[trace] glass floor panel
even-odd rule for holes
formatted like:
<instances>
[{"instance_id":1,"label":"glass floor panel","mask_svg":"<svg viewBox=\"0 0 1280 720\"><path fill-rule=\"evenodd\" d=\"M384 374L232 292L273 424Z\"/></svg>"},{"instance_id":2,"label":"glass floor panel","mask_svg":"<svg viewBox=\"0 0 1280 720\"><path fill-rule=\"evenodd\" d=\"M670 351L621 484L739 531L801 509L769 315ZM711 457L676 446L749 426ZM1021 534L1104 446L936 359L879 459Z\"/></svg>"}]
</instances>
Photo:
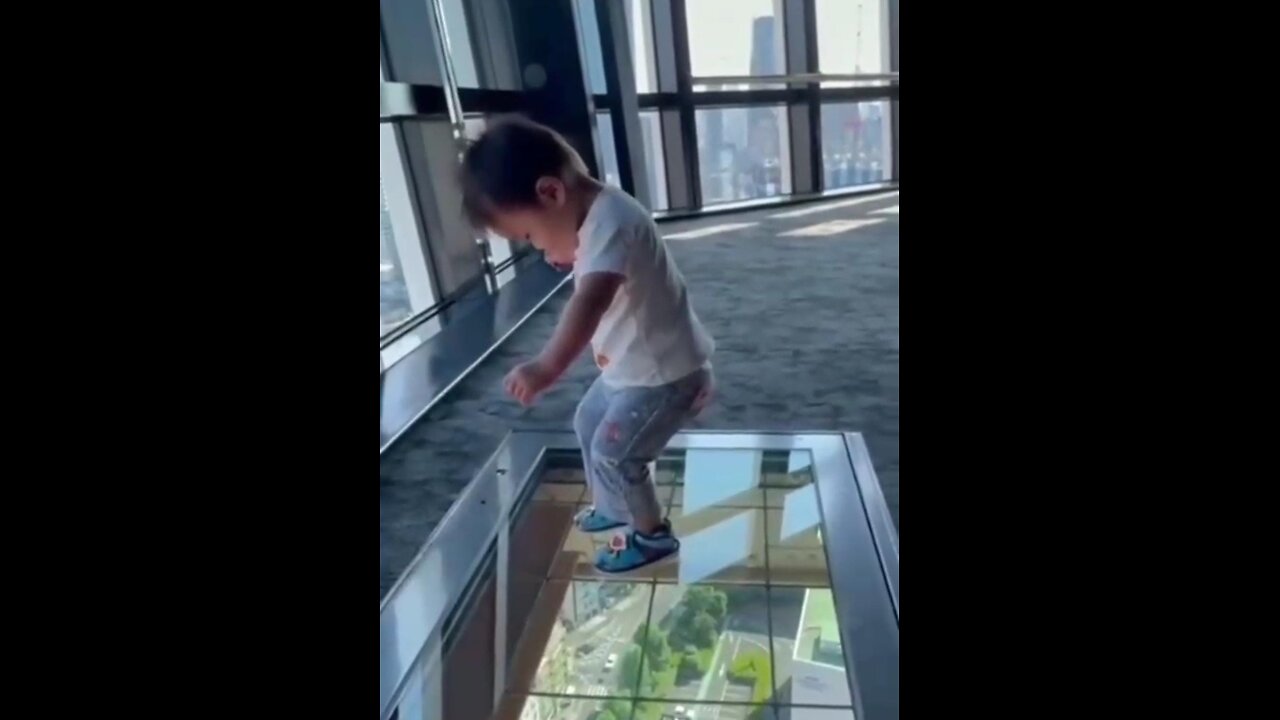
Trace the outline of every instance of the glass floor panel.
<instances>
[{"instance_id":1,"label":"glass floor panel","mask_svg":"<svg viewBox=\"0 0 1280 720\"><path fill-rule=\"evenodd\" d=\"M785 720L897 719L897 533L882 526L887 515L868 462L860 467L861 438L836 434L795 435L681 434L654 465L658 497L683 545L677 558L622 577L602 574L591 563L612 535L578 532L572 518L592 500L571 434L515 433L468 490L380 610L383 693L393 682L387 668L413 651L404 628L386 622L403 620L426 606L437 610L417 631L423 644L380 713L380 720ZM411 585L427 569L429 580Z\"/></svg>"}]
</instances>

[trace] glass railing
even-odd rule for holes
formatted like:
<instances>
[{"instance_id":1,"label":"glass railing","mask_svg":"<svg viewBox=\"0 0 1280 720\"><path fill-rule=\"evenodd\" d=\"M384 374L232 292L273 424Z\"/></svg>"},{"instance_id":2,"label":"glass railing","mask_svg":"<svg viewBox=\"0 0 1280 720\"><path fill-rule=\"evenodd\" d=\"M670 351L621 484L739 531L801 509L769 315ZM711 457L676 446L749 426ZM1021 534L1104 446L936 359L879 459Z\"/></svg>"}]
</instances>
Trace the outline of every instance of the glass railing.
<instances>
[{"instance_id":1,"label":"glass railing","mask_svg":"<svg viewBox=\"0 0 1280 720\"><path fill-rule=\"evenodd\" d=\"M573 526L572 517L590 500L572 435L517 432L500 448L383 602L380 614L380 717L402 720L684 720L897 718L898 634L896 536L859 435L680 434L653 467L659 498L683 547L678 558L623 577L601 575L591 561L610 538L584 535Z\"/></svg>"}]
</instances>

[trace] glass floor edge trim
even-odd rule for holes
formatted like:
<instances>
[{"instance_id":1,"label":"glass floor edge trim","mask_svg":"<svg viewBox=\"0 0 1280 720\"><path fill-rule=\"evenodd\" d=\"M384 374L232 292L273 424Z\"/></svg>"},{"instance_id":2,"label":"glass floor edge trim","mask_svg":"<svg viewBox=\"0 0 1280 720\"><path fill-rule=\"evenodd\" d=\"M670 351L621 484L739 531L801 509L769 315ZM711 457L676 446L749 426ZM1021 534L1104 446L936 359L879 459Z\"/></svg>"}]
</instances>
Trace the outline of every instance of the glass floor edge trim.
<instances>
[{"instance_id":1,"label":"glass floor edge trim","mask_svg":"<svg viewBox=\"0 0 1280 720\"><path fill-rule=\"evenodd\" d=\"M690 431L676 436L668 450L716 449L809 452L821 511L823 544L831 558L828 563L842 649L856 718L896 718L898 689L897 537L863 442L857 433L819 432L811 433ZM495 656L508 658L507 632L519 634L520 628L506 629L507 560L513 524L541 477L546 456L577 452L576 438L569 432L517 432L511 433L468 487L380 606L380 719L391 717L408 687L422 685L421 678L438 675L443 632L479 571L486 564L496 568L497 604L493 631ZM504 663L494 663L494 709L507 689Z\"/></svg>"}]
</instances>

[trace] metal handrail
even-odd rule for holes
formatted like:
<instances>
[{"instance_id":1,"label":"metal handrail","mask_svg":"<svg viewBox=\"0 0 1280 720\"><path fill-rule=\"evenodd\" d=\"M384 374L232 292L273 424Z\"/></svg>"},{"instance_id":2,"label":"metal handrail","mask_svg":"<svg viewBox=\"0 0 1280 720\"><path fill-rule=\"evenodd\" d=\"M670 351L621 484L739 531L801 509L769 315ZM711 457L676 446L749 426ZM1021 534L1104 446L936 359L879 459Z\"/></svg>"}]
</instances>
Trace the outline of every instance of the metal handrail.
<instances>
[{"instance_id":1,"label":"metal handrail","mask_svg":"<svg viewBox=\"0 0 1280 720\"><path fill-rule=\"evenodd\" d=\"M454 294L439 300L429 307L410 316L393 329L380 338L380 351L384 350L426 322L440 314L442 311L456 303L458 299L465 295L483 281L485 274L481 273L462 284Z\"/></svg>"},{"instance_id":2,"label":"metal handrail","mask_svg":"<svg viewBox=\"0 0 1280 720\"><path fill-rule=\"evenodd\" d=\"M481 266L481 272L466 281L451 294L439 300L431 306L408 317L399 325L380 338L380 351L384 350L445 310L470 293L478 286L482 286L486 276L504 271L531 254L531 248L525 247L513 250L512 255L495 266L490 270L487 263Z\"/></svg>"}]
</instances>

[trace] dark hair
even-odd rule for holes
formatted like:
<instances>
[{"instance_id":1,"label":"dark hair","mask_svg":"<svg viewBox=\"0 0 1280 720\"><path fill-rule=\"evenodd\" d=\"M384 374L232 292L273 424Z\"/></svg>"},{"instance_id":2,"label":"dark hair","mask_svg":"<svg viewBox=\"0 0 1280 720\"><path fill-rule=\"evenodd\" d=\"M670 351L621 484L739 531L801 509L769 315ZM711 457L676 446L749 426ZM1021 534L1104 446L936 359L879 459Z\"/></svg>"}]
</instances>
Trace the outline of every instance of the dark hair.
<instances>
[{"instance_id":1,"label":"dark hair","mask_svg":"<svg viewBox=\"0 0 1280 720\"><path fill-rule=\"evenodd\" d=\"M588 174L581 158L562 136L550 128L521 117L508 117L492 122L477 140L471 143L464 152L460 172L464 212L473 227L484 228L490 224L495 209L537 206L536 182L541 177L564 177L568 170Z\"/></svg>"}]
</instances>

